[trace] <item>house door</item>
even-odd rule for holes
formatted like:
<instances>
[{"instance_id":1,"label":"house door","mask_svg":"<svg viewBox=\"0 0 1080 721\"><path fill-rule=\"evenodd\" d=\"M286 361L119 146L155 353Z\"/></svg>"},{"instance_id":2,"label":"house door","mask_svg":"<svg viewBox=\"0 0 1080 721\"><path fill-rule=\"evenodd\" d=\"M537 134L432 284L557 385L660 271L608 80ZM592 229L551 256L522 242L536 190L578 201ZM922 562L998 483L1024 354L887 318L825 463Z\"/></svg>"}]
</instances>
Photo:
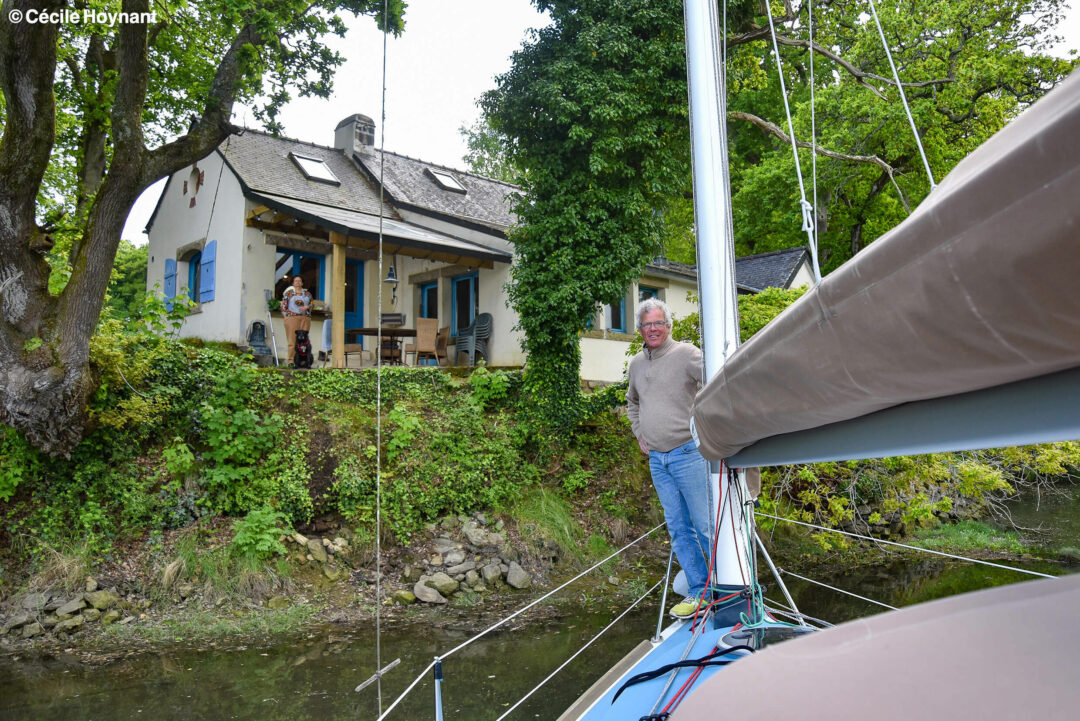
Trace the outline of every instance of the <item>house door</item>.
<instances>
[{"instance_id":1,"label":"house door","mask_svg":"<svg viewBox=\"0 0 1080 721\"><path fill-rule=\"evenodd\" d=\"M347 260L345 278L345 308L344 323L346 329L359 328L364 326L363 313L363 293L364 287L363 262L351 260ZM358 342L362 342L362 336Z\"/></svg>"}]
</instances>

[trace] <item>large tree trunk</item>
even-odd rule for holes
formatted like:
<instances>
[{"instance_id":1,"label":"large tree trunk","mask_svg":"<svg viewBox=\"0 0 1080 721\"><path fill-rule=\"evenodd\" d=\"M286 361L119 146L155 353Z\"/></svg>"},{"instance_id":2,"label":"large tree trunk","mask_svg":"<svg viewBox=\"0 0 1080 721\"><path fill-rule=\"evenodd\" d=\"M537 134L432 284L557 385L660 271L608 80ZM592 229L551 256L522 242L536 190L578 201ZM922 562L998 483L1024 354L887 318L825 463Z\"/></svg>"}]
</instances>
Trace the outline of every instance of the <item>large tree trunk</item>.
<instances>
[{"instance_id":1,"label":"large tree trunk","mask_svg":"<svg viewBox=\"0 0 1080 721\"><path fill-rule=\"evenodd\" d=\"M56 323L56 305L48 293L49 266L44 256L52 243L35 222L36 197L54 144L55 102L53 91L58 25L49 23L10 22L12 12L39 9L49 11L62 7L60 2L35 3L24 0L7 3L0 21L0 80L7 103L4 133L0 145L0 421L21 429L35 444L52 452L60 451L71 438L55 431L57 423L50 413L41 414L41 407L78 408L85 397L84 369L70 375L54 350L58 347L59 333Z\"/></svg>"},{"instance_id":2,"label":"large tree trunk","mask_svg":"<svg viewBox=\"0 0 1080 721\"><path fill-rule=\"evenodd\" d=\"M18 428L37 447L51 454L68 455L83 436L88 398L95 386L90 367L89 342L96 328L126 217L139 194L153 182L210 153L234 129L228 122L241 78L241 49L261 41L261 35L250 25L242 28L219 64L203 114L186 135L149 152L143 143L142 116L147 89L147 26L131 22L118 28L115 61L117 80L110 121L111 158L105 170L104 125L96 117L84 129L78 221L86 220L83 232L72 244L70 281L57 297L49 293L50 268L45 256L53 244L35 220L36 199L54 146L55 104L53 85L57 52L57 24L10 22L11 10L55 10L65 5L57 0L14 0L5 5L0 22L0 81L7 104L3 138L0 142L0 422ZM85 82L100 85L104 48L99 40L91 40ZM123 12L147 12L148 0L123 0Z\"/></svg>"}]
</instances>

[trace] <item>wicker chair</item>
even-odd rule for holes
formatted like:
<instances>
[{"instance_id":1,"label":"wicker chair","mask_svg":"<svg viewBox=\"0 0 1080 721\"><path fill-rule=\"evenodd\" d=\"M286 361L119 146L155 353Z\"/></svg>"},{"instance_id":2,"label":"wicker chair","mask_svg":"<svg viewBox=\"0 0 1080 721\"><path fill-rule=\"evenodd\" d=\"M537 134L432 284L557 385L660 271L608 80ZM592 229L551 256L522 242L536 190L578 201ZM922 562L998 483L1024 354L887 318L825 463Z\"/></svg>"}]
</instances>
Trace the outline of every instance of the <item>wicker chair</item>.
<instances>
[{"instance_id":1,"label":"wicker chair","mask_svg":"<svg viewBox=\"0 0 1080 721\"><path fill-rule=\"evenodd\" d=\"M404 350L407 360L410 353L415 355L414 365L419 365L421 358L433 358L437 360L436 345L438 330L438 319L432 318L419 318L416 322L416 328L417 332L416 341L405 345Z\"/></svg>"}]
</instances>

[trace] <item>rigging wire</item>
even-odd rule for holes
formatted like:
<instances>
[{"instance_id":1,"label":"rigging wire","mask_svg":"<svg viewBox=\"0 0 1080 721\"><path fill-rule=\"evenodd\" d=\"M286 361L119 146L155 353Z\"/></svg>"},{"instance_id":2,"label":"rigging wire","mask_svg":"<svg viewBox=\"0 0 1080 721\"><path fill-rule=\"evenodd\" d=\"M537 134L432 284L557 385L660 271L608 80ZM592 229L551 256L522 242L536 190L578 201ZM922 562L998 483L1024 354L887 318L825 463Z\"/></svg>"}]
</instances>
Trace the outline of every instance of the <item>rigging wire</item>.
<instances>
[{"instance_id":1,"label":"rigging wire","mask_svg":"<svg viewBox=\"0 0 1080 721\"><path fill-rule=\"evenodd\" d=\"M819 234L817 172L816 156L817 152L816 139L816 118L814 56L814 39L813 0L808 0L809 57L810 103L811 135L811 152L813 195L812 244L811 248L813 268L816 283L821 284L821 275L819 259Z\"/></svg>"},{"instance_id":2,"label":"rigging wire","mask_svg":"<svg viewBox=\"0 0 1080 721\"><path fill-rule=\"evenodd\" d=\"M771 613L796 619L800 618L815 622L823 627L829 628L835 625L825 621L805 614L800 611L796 612L789 606L783 603L770 598L765 598L767 602L777 607L768 609ZM785 611L779 609L787 609ZM813 628L815 626L808 626Z\"/></svg>"},{"instance_id":3,"label":"rigging wire","mask_svg":"<svg viewBox=\"0 0 1080 721\"><path fill-rule=\"evenodd\" d=\"M496 721L502 721L531 696L559 673L571 662L604 634L612 628L636 606L665 582L662 578L627 608L587 642L577 651L519 700L507 709Z\"/></svg>"},{"instance_id":4,"label":"rigging wire","mask_svg":"<svg viewBox=\"0 0 1080 721\"><path fill-rule=\"evenodd\" d=\"M782 568L778 568L778 573L789 575L809 583L846 595L892 610L899 610L897 607L866 597L805 577Z\"/></svg>"},{"instance_id":5,"label":"rigging wire","mask_svg":"<svg viewBox=\"0 0 1080 721\"><path fill-rule=\"evenodd\" d=\"M1045 578L1056 578L1052 575L1030 570L957 555L920 547L848 532L830 528L818 525L781 517L757 511L756 515L820 530L847 536L880 544L890 545L972 563L989 566Z\"/></svg>"},{"instance_id":6,"label":"rigging wire","mask_svg":"<svg viewBox=\"0 0 1080 721\"><path fill-rule=\"evenodd\" d=\"M802 214L802 230L807 233L808 241L816 257L816 236L814 231L813 208L807 200L805 190L790 108L784 79L782 62L779 52L774 21L769 2L765 2L773 48L773 53L777 63L781 94L784 104L800 194L800 206ZM815 262L815 282L820 282L820 271Z\"/></svg>"},{"instance_id":7,"label":"rigging wire","mask_svg":"<svg viewBox=\"0 0 1080 721\"><path fill-rule=\"evenodd\" d=\"M874 0L869 0L872 15L889 62L898 91L917 146L929 180L931 193L937 186L924 149L901 82L899 78L897 69L879 19Z\"/></svg>"},{"instance_id":8,"label":"rigging wire","mask_svg":"<svg viewBox=\"0 0 1080 721\"><path fill-rule=\"evenodd\" d=\"M375 585L376 669L382 669L381 654L381 469L382 426L381 422L382 340L382 315L383 301L382 278L384 254L383 243L383 220L385 149L386 105L387 44L389 20L388 9L388 0L383 0L383 30L380 132L378 256L378 268L377 281L379 289L377 307L378 313L376 351L376 467L377 471L376 486L376 558ZM376 682L378 710L382 714L382 676L381 671L377 676Z\"/></svg>"},{"instance_id":9,"label":"rigging wire","mask_svg":"<svg viewBox=\"0 0 1080 721\"><path fill-rule=\"evenodd\" d=\"M667 524L661 523L643 534L637 538L551 591L536 599L517 611L463 642L448 652L438 657L443 660L466 647L570 585L584 576L618 556L631 547L639 543ZM383 721L389 714L425 676L435 665L435 661L431 661L416 678L378 718L377 721Z\"/></svg>"}]
</instances>

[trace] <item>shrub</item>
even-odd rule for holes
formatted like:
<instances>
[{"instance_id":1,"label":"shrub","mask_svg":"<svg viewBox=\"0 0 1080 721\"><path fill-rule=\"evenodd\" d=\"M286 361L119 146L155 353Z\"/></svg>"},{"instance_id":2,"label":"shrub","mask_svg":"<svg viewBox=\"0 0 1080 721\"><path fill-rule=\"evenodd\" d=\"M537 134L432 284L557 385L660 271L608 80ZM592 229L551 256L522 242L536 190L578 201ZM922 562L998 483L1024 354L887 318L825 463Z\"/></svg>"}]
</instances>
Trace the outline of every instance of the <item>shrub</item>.
<instances>
[{"instance_id":1,"label":"shrub","mask_svg":"<svg viewBox=\"0 0 1080 721\"><path fill-rule=\"evenodd\" d=\"M231 544L239 555L250 560L264 560L275 554L285 555L286 549L280 538L283 532L292 531L287 516L267 505L251 511L245 516L233 523L234 535Z\"/></svg>"}]
</instances>

